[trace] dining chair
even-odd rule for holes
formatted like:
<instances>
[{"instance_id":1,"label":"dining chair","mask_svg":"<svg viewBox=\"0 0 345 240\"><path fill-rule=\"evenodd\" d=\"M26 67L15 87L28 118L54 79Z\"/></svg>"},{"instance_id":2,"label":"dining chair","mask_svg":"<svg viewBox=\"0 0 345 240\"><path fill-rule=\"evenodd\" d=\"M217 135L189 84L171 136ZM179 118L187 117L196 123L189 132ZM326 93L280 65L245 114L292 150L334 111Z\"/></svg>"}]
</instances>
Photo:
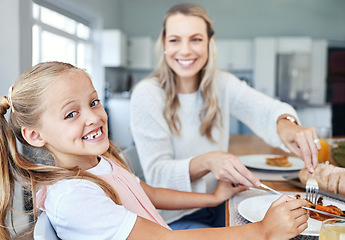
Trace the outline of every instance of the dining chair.
<instances>
[{"instance_id":1,"label":"dining chair","mask_svg":"<svg viewBox=\"0 0 345 240\"><path fill-rule=\"evenodd\" d=\"M145 181L145 179L141 165L137 151L135 144L124 149L123 152L127 157L130 162L130 164L128 163L126 158L124 158L124 159L129 166L132 166L133 170L135 175L141 179L143 181ZM121 157L123 157L122 153L121 155L120 153Z\"/></svg>"},{"instance_id":2,"label":"dining chair","mask_svg":"<svg viewBox=\"0 0 345 240\"><path fill-rule=\"evenodd\" d=\"M61 240L57 235L46 213L46 212L43 211L38 218L34 228L34 240Z\"/></svg>"}]
</instances>

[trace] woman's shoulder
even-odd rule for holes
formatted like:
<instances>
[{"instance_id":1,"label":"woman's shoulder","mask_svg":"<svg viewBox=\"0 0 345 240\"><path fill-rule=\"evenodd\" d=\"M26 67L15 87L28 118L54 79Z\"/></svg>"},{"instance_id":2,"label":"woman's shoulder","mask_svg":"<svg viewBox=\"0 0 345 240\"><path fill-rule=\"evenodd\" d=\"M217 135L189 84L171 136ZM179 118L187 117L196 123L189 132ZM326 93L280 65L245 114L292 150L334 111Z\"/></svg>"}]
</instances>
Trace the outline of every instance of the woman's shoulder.
<instances>
[{"instance_id":1,"label":"woman's shoulder","mask_svg":"<svg viewBox=\"0 0 345 240\"><path fill-rule=\"evenodd\" d=\"M217 70L215 74L215 80L216 86L220 89L221 89L225 90L230 88L237 87L242 81L237 77L233 74L229 72L221 70Z\"/></svg>"},{"instance_id":2,"label":"woman's shoulder","mask_svg":"<svg viewBox=\"0 0 345 240\"><path fill-rule=\"evenodd\" d=\"M156 102L157 98L164 98L165 96L164 90L162 88L155 77L151 77L141 80L134 88L131 97L131 102L139 103L146 102L144 103L151 102Z\"/></svg>"},{"instance_id":3,"label":"woman's shoulder","mask_svg":"<svg viewBox=\"0 0 345 240\"><path fill-rule=\"evenodd\" d=\"M163 90L155 77L148 77L150 78L146 78L138 82L133 89L133 94L135 94L139 92L156 92L163 91Z\"/></svg>"},{"instance_id":4,"label":"woman's shoulder","mask_svg":"<svg viewBox=\"0 0 345 240\"><path fill-rule=\"evenodd\" d=\"M220 69L217 69L215 73L215 79L219 81L227 81L237 79L237 77L231 73Z\"/></svg>"}]
</instances>

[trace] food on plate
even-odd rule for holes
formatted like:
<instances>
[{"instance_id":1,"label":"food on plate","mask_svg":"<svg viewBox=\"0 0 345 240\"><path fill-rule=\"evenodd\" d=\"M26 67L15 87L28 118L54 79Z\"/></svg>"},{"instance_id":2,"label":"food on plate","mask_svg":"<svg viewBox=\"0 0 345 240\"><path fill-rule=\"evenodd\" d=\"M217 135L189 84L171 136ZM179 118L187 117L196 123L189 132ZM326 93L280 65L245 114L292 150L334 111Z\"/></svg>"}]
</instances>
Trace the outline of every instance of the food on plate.
<instances>
[{"instance_id":1,"label":"food on plate","mask_svg":"<svg viewBox=\"0 0 345 240\"><path fill-rule=\"evenodd\" d=\"M266 158L266 164L271 166L288 167L292 166L292 163L289 161L287 156L276 156L278 157L274 157Z\"/></svg>"},{"instance_id":2,"label":"food on plate","mask_svg":"<svg viewBox=\"0 0 345 240\"><path fill-rule=\"evenodd\" d=\"M319 163L315 169L315 170L313 174L314 177L317 181L320 189L328 191L337 194L344 195L345 197L345 168L334 166L336 165L324 163ZM305 168L299 171L299 180L305 185L309 177L309 171Z\"/></svg>"},{"instance_id":3,"label":"food on plate","mask_svg":"<svg viewBox=\"0 0 345 240\"><path fill-rule=\"evenodd\" d=\"M344 212L341 209L334 205L331 205L323 206L323 198L324 197L320 196L317 202L317 204L314 204L309 201L307 202L309 203L308 207L325 212L326 212L339 216L344 216ZM314 219L321 221L325 221L324 220L333 218L333 217L318 213L317 212L309 211L309 216ZM297 200L298 199L302 198L301 195L298 194L295 196Z\"/></svg>"}]
</instances>

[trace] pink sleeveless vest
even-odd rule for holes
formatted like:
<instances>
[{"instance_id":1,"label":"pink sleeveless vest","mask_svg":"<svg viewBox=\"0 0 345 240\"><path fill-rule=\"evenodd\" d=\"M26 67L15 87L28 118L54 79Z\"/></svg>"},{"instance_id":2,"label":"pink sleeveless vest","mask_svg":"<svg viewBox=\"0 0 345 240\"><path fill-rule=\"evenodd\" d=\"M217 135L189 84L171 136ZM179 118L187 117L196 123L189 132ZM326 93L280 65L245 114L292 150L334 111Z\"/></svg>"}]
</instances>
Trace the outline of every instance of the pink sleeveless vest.
<instances>
[{"instance_id":1,"label":"pink sleeveless vest","mask_svg":"<svg viewBox=\"0 0 345 240\"><path fill-rule=\"evenodd\" d=\"M156 209L133 174L129 172L124 168L102 156L102 157L112 164L113 171L111 174L105 175L98 175L98 177L104 180L110 184L116 191L119 195L122 203L125 208L141 217L145 218L163 226L169 229L171 228L169 227L158 213Z\"/></svg>"},{"instance_id":2,"label":"pink sleeveless vest","mask_svg":"<svg viewBox=\"0 0 345 240\"><path fill-rule=\"evenodd\" d=\"M170 230L170 228L158 213L156 209L133 174L129 172L125 169L119 165L102 156L106 160L111 164L113 170L111 174L103 175L96 175L100 178L107 182L113 187L120 197L122 203L125 208L141 217L142 217L158 224ZM39 190L36 196L37 200L37 206L43 210L45 210L44 203L46 196L48 188L44 187Z\"/></svg>"}]
</instances>

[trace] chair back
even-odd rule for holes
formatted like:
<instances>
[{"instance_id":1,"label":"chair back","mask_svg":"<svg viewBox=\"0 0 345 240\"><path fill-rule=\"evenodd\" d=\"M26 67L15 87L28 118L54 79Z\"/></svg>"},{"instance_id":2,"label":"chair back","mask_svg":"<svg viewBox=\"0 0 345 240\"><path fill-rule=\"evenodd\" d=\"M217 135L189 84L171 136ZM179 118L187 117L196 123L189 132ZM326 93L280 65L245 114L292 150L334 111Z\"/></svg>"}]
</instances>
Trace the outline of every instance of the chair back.
<instances>
[{"instance_id":1,"label":"chair back","mask_svg":"<svg viewBox=\"0 0 345 240\"><path fill-rule=\"evenodd\" d=\"M45 211L43 211L38 218L34 228L34 240L61 240L57 235Z\"/></svg>"},{"instance_id":2,"label":"chair back","mask_svg":"<svg viewBox=\"0 0 345 240\"><path fill-rule=\"evenodd\" d=\"M134 174L138 177L143 181L145 181L144 173L143 172L139 158L135 145L132 145L123 150L123 152L127 157L130 162L130 164L129 165L126 158L124 158L124 159L128 165L133 167ZM121 153L121 157L123 157Z\"/></svg>"}]
</instances>

